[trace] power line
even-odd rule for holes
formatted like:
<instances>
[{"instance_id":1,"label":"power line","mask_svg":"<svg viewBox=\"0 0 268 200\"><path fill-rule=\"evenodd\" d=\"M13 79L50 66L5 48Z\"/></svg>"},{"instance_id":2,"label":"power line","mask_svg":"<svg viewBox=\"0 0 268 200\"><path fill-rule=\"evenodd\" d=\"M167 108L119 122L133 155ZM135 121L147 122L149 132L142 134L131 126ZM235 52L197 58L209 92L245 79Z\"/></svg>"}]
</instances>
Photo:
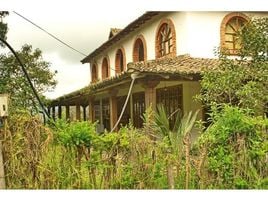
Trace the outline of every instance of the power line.
<instances>
[{"instance_id":1,"label":"power line","mask_svg":"<svg viewBox=\"0 0 268 200\"><path fill-rule=\"evenodd\" d=\"M88 56L87 55L74 48L63 41L57 37L47 31L38 25L27 18L18 13L14 11L13 11L14 13L30 23L46 33L55 39L69 48L75 51L84 56Z\"/></svg>"},{"instance_id":2,"label":"power line","mask_svg":"<svg viewBox=\"0 0 268 200\"><path fill-rule=\"evenodd\" d=\"M12 52L19 63L30 86L37 100L43 111L47 116L49 119L50 117L50 116L44 105L41 100L31 80L29 76L25 66L24 64L19 57L15 51L10 45L8 42L1 38L0 37L0 41L4 43L11 51Z\"/></svg>"}]
</instances>

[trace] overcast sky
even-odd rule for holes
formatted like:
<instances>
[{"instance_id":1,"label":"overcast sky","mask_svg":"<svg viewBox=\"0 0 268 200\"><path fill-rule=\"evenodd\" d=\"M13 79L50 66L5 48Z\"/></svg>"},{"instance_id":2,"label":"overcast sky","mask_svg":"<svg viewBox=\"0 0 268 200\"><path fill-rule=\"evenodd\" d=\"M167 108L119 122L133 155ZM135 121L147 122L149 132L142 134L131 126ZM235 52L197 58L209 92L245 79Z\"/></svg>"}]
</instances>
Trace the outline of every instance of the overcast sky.
<instances>
[{"instance_id":1,"label":"overcast sky","mask_svg":"<svg viewBox=\"0 0 268 200\"><path fill-rule=\"evenodd\" d=\"M45 94L48 98L55 98L86 86L89 82L89 64L82 65L80 61L84 56L68 48L17 15L11 11L15 11L32 21L68 44L87 55L97 48L108 39L109 31L112 27L119 28L123 28L141 15L146 11L158 10L237 10L237 8L241 10L267 10L268 6L263 6L257 2L260 0L254 0L252 4L245 5L241 8L238 0L237 5L232 4L226 7L228 0L218 2L218 4L212 3L216 1L204 0L200 1L190 0L115 0L77 0L73 1L53 0L25 0L21 1L17 0L1 0L1 5L5 6L0 10L7 10L11 13L3 20L8 23L9 30L7 35L8 41L15 50L19 50L23 44L30 44L35 48L39 48L43 53L43 59L51 63L51 70L58 70L56 77L58 84L56 89Z\"/></svg>"},{"instance_id":2,"label":"overcast sky","mask_svg":"<svg viewBox=\"0 0 268 200\"><path fill-rule=\"evenodd\" d=\"M144 11L139 11L129 10L125 12L116 13L112 13L104 15L97 15L97 13L91 12L86 13L80 12L71 12L63 10L59 12L56 10L47 11L47 10L31 11L15 11L29 19L71 46L87 55L108 39L109 31L110 27L115 27L122 28L142 14ZM85 86L89 83L89 64L81 64L80 60L86 57L70 49L59 42L11 11L5 20L8 24L9 30L7 35L8 41L13 47L15 49L19 49L24 44L31 44L34 48L38 48L42 50L44 60L51 62L51 70L57 70L56 78L58 82L56 89L45 94L48 98L54 98L81 88Z\"/></svg>"}]
</instances>

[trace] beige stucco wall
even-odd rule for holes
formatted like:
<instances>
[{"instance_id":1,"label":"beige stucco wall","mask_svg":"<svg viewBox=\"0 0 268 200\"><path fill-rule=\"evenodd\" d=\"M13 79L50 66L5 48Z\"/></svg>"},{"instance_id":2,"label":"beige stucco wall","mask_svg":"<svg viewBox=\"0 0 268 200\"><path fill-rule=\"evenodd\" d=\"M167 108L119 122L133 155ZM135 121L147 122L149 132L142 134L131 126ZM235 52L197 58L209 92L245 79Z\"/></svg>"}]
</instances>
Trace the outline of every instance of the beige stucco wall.
<instances>
[{"instance_id":1,"label":"beige stucco wall","mask_svg":"<svg viewBox=\"0 0 268 200\"><path fill-rule=\"evenodd\" d=\"M125 38L119 41L107 49L92 60L92 62L96 62L98 65L98 77L101 81L101 66L103 58L108 55L109 57L111 70L110 71L111 76L115 76L115 57L117 49L121 47L125 48L126 59L126 63L132 62L133 45L137 36L139 35L143 35L145 39L147 48L147 59L150 60L155 59L155 37L158 26L161 20L165 18L168 18L172 20L174 24L176 33L176 39L177 55L188 54L194 57L201 57L210 58L215 57L213 50L220 46L220 26L223 19L229 12L211 12L166 12L161 14L154 19L144 24L136 30L131 33ZM264 12L259 13L255 12L242 12L250 17L268 16L268 12L264 13Z\"/></svg>"},{"instance_id":2,"label":"beige stucco wall","mask_svg":"<svg viewBox=\"0 0 268 200\"><path fill-rule=\"evenodd\" d=\"M156 89L165 87L174 86L182 84L183 88L183 109L184 113L189 113L190 111L194 112L199 109L198 120L200 119L201 120L203 115L202 110L202 105L194 99L195 96L200 93L201 86L199 81L162 81L157 85ZM128 94L128 92L129 88L127 84L124 88L120 87L116 88L119 90L117 96L124 96ZM136 93L139 92L144 91L144 89L140 83L136 83L133 88L132 93ZM100 99L101 98L107 98L108 94L107 93L103 93L96 96L96 100Z\"/></svg>"}]
</instances>

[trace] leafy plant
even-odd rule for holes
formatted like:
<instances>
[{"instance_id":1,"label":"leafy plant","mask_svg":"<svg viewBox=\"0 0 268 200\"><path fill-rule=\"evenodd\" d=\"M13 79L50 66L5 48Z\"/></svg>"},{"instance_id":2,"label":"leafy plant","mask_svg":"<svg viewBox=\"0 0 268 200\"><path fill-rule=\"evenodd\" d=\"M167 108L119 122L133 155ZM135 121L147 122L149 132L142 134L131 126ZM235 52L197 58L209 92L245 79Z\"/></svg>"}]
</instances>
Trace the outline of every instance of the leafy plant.
<instances>
[{"instance_id":1,"label":"leafy plant","mask_svg":"<svg viewBox=\"0 0 268 200\"><path fill-rule=\"evenodd\" d=\"M263 119L259 117L253 117L248 114L248 110L244 110L239 108L225 105L222 109L221 113L214 113L213 122L199 139L199 144L208 147L207 162L207 167L210 177L210 184L217 188L258 188L258 181L264 179L268 171L265 165L265 159L267 151L267 135L265 129L267 125L267 119Z\"/></svg>"}]
</instances>

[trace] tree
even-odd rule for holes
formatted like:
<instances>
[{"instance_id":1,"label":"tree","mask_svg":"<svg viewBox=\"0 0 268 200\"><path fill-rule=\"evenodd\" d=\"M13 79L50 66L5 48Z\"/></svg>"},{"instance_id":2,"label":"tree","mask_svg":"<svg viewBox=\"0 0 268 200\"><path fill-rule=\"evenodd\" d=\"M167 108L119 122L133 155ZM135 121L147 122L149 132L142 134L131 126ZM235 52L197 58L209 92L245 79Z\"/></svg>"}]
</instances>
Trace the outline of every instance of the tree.
<instances>
[{"instance_id":1,"label":"tree","mask_svg":"<svg viewBox=\"0 0 268 200\"><path fill-rule=\"evenodd\" d=\"M7 24L3 22L3 18L9 14L7 11L0 11L0 38L5 39L6 39L6 35L8 30L8 28ZM4 46L3 45L0 41L0 46Z\"/></svg>"},{"instance_id":2,"label":"tree","mask_svg":"<svg viewBox=\"0 0 268 200\"><path fill-rule=\"evenodd\" d=\"M250 109L256 114L261 114L264 110L266 104L267 106L268 98L268 22L268 18L261 18L252 20L244 26L242 30L238 34L239 40L241 43L241 48L234 60L229 58L231 57L222 50L218 53L219 55L220 63L217 70L208 70L203 73L201 82L202 90L201 100L208 106L214 105L218 105L223 103Z\"/></svg>"},{"instance_id":3,"label":"tree","mask_svg":"<svg viewBox=\"0 0 268 200\"><path fill-rule=\"evenodd\" d=\"M10 53L8 54L0 54L0 93L9 93L11 101L10 102L12 110L23 109L29 109L38 112L38 104L36 99L26 79L24 74L21 69L21 67L18 63L14 55ZM42 53L40 49L33 49L31 45L24 45L17 53L22 60L26 67L26 69L35 88L38 93L41 94L55 87L56 83L54 79L55 73L49 70L50 64L42 59Z\"/></svg>"}]
</instances>

